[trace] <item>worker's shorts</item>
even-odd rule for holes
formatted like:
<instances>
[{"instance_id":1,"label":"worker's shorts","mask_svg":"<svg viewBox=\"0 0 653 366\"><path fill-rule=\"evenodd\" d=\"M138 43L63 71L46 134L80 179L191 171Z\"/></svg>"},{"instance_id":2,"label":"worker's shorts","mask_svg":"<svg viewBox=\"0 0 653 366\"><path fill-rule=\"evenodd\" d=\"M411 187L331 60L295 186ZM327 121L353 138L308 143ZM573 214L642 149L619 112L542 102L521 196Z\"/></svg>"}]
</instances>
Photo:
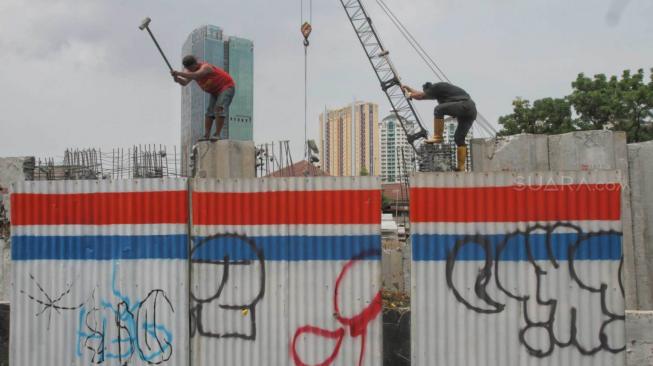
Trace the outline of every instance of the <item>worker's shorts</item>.
<instances>
[{"instance_id":1,"label":"worker's shorts","mask_svg":"<svg viewBox=\"0 0 653 366\"><path fill-rule=\"evenodd\" d=\"M226 117L228 112L229 107L232 101L235 94L235 87L231 87L217 94L211 94L211 95L205 115L206 117L215 118L216 114L220 117ZM217 109L222 106L221 110Z\"/></svg>"},{"instance_id":2,"label":"worker's shorts","mask_svg":"<svg viewBox=\"0 0 653 366\"><path fill-rule=\"evenodd\" d=\"M456 118L458 123L454 136L454 140L457 146L465 146L465 138L477 116L477 112L475 104L472 100L463 100L465 101L448 102L439 104L435 107L434 114L436 118L442 118L446 115Z\"/></svg>"}]
</instances>

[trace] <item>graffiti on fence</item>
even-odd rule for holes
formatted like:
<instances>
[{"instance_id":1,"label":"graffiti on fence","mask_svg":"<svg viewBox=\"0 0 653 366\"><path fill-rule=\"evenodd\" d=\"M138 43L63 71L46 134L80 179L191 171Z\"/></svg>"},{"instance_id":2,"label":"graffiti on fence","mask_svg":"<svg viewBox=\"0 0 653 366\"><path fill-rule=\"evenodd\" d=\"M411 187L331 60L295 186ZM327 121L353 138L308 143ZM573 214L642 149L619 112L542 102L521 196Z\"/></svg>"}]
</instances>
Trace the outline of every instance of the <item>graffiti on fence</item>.
<instances>
[{"instance_id":1,"label":"graffiti on fence","mask_svg":"<svg viewBox=\"0 0 653 366\"><path fill-rule=\"evenodd\" d=\"M265 263L263 250L257 247L256 243L253 239L243 235L231 233L213 235L200 240L191 250L191 267L194 275L201 280L190 288L191 306L190 310L191 318L191 337L196 335L214 338L238 338L251 341L256 340L256 306L263 298L265 294ZM231 321L209 322L205 320L217 312L234 320L244 320L244 322L238 321ZM241 287L241 293L238 297L228 292L229 288L245 284L249 285ZM235 269L240 270L237 275L232 274ZM242 291L250 291L243 297ZM246 286L254 284L251 288Z\"/></svg>"},{"instance_id":2,"label":"graffiti on fence","mask_svg":"<svg viewBox=\"0 0 653 366\"><path fill-rule=\"evenodd\" d=\"M381 291L377 291L369 305L365 307L357 314L351 317L347 317L343 316L340 308L340 287L343 279L350 271L353 266L366 258L379 256L380 252L377 249L359 254L345 264L336 279L333 297L333 315L340 326L334 330L327 329L312 325L305 325L300 327L296 330L290 345L290 355L296 366L309 366L298 353L298 341L302 336L310 335L322 338L331 341L335 340L335 344L333 350L326 359L319 363L320 366L327 366L333 364L337 357L346 334L348 333L352 338L360 337L361 341L361 346L359 354L358 365L362 365L365 354L367 332L368 324L378 317L382 309ZM356 294L349 293L345 296L356 296Z\"/></svg>"},{"instance_id":3,"label":"graffiti on fence","mask_svg":"<svg viewBox=\"0 0 653 366\"><path fill-rule=\"evenodd\" d=\"M499 301L497 295L500 291L509 298L521 303L524 327L519 330L519 339L530 354L536 357L547 357L557 348L573 347L584 355L592 355L602 350L614 353L623 352L626 346L609 337L609 329L614 326L623 326L624 315L611 310L612 305L623 302L624 291L621 279L621 262L619 266L617 279L596 277L597 271L583 271L578 266L578 252L591 255L606 250L605 245L622 234L615 231L584 232L579 226L564 222L549 225L533 225L522 231L516 231L505 235L498 243L485 235L468 235L458 239L448 253L446 265L446 281L457 300L469 309L482 314L491 314L503 312L507 304ZM584 311L579 304L572 303L573 299L561 299L547 291L547 284L559 284L563 278L570 278L574 291L592 293L595 304L602 316L597 334L579 336L581 332L588 332L588 327L578 327L581 318L579 312ZM462 251L472 252L481 250L483 259L473 284L458 283L454 274ZM529 275L534 277L535 286L522 286L529 280L512 278L501 273L510 273L501 268L510 262L508 253L524 253L530 266ZM536 259L534 252L542 253L542 240L535 237L544 238L545 261ZM554 242L554 235L564 233L567 243ZM545 319L541 319L541 314L534 314L534 309L547 309ZM470 295L466 288L473 288L474 297ZM559 260L561 256L567 259L563 266ZM608 291L608 287L617 288L621 291ZM612 299L616 295L620 299Z\"/></svg>"},{"instance_id":4,"label":"graffiti on fence","mask_svg":"<svg viewBox=\"0 0 653 366\"><path fill-rule=\"evenodd\" d=\"M31 281L35 284L39 291L39 295L28 294L26 291L21 289L20 293L28 297L32 301L43 307L34 316L39 317L47 311L48 315L47 330L51 329L50 328L52 313L53 310L59 314L63 311L76 310L80 308L85 304L81 303L76 305L63 305L64 298L68 296L72 290L73 284L72 282L66 284L66 289L61 292L58 296L51 296L35 278L30 272L29 276Z\"/></svg>"},{"instance_id":5,"label":"graffiti on fence","mask_svg":"<svg viewBox=\"0 0 653 366\"><path fill-rule=\"evenodd\" d=\"M76 347L76 356L82 358L85 354L90 357L90 363L99 364L112 360L118 360L120 365L127 365L135 357L149 364L161 364L167 362L171 358L173 351L172 343L173 335L169 327L162 321L170 319L170 314L175 312L173 306L165 291L158 289L150 290L143 300L133 300L118 289L116 264L114 262L112 272L111 291L115 301L103 298L96 303L94 294L90 302L79 309Z\"/></svg>"}]
</instances>

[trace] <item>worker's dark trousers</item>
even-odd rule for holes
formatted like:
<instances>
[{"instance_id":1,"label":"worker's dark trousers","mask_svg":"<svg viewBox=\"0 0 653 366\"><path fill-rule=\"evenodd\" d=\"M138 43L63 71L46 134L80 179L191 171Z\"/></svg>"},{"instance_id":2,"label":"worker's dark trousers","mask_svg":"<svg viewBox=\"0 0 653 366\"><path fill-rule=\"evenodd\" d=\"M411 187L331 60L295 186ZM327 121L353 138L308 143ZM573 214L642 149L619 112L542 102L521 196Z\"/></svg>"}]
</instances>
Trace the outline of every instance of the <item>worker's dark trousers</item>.
<instances>
[{"instance_id":1,"label":"worker's dark trousers","mask_svg":"<svg viewBox=\"0 0 653 366\"><path fill-rule=\"evenodd\" d=\"M458 123L454 136L454 140L457 146L465 146L465 138L477 116L477 110L474 102L470 99L461 101L447 102L439 104L435 107L434 113L436 118L442 118L446 115L456 118Z\"/></svg>"}]
</instances>

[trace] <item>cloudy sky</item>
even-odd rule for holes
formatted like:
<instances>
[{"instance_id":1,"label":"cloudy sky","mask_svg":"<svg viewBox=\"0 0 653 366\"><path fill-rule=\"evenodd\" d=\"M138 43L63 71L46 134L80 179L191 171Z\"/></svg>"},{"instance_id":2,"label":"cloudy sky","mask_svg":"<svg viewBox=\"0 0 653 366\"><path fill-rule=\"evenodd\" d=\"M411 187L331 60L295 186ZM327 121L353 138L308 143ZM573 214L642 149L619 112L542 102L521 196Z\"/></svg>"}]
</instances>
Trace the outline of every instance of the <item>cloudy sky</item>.
<instances>
[{"instance_id":1,"label":"cloudy sky","mask_svg":"<svg viewBox=\"0 0 653 366\"><path fill-rule=\"evenodd\" d=\"M164 64L147 34L136 28L145 16L153 18L151 27L173 63L179 65L181 45L190 31L201 24L221 25L227 34L253 39L255 46L255 142L289 139L299 158L303 137L303 47L300 32L300 0L181 0L0 0L0 156L62 156L66 147L125 147L138 144L180 145L180 87L172 82ZM467 89L490 122L511 111L511 101L517 96L530 99L568 94L571 82L579 72L618 74L624 69L653 68L653 21L653 0L385 0L453 82ZM338 0L313 0L313 32L309 54L309 136L318 137L318 114L326 107L340 107L355 99L377 102L383 114L390 109ZM364 0L370 14L404 81L417 86L435 78L387 19L375 0ZM433 102L420 102L419 109L430 125Z\"/></svg>"}]
</instances>

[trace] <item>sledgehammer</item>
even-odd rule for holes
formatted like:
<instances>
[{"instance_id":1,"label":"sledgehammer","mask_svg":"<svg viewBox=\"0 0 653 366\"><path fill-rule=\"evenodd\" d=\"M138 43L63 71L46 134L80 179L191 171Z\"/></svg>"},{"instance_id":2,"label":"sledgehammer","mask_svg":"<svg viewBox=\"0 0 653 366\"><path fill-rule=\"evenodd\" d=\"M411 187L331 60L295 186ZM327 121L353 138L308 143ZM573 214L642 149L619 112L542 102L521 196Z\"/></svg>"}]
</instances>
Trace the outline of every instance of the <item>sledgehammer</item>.
<instances>
[{"instance_id":1,"label":"sledgehammer","mask_svg":"<svg viewBox=\"0 0 653 366\"><path fill-rule=\"evenodd\" d=\"M170 64L163 51L162 50L153 34L149 28L149 24L152 20L148 17L146 17L141 23L139 27L140 31L146 29L151 37L156 46L163 58L172 73L173 69Z\"/></svg>"}]
</instances>

